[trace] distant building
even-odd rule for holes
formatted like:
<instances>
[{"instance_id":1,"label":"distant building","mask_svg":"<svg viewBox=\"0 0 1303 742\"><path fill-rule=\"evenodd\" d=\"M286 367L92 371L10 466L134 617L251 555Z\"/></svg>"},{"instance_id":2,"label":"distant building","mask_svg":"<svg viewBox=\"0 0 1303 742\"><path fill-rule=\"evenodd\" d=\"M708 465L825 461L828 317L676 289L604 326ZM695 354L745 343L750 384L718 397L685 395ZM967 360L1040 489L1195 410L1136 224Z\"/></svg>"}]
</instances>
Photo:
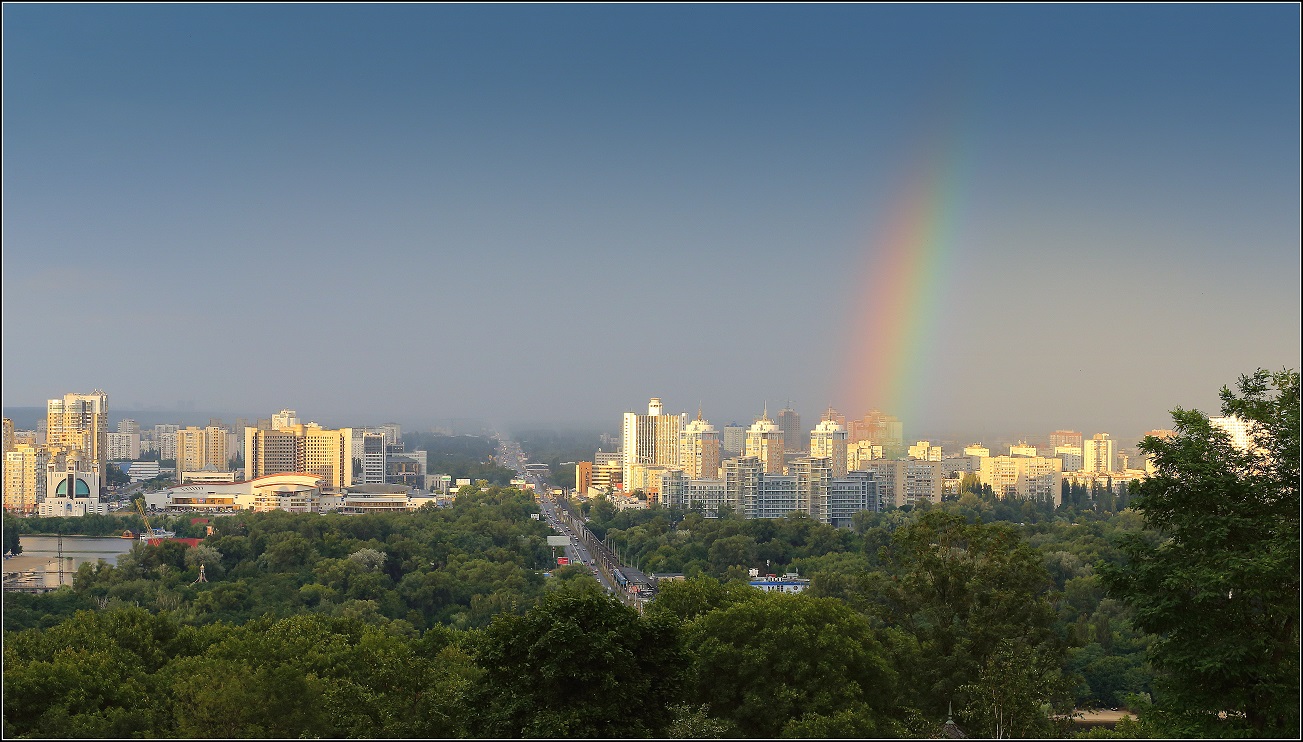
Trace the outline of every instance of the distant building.
<instances>
[{"instance_id":1,"label":"distant building","mask_svg":"<svg viewBox=\"0 0 1303 742\"><path fill-rule=\"evenodd\" d=\"M326 489L337 490L353 484L351 450L352 430L348 428L336 429L325 429L315 425L296 425L290 427L266 431L253 428L245 428L246 478L252 480L269 475L287 473L301 473L318 477L324 481Z\"/></svg>"},{"instance_id":2,"label":"distant building","mask_svg":"<svg viewBox=\"0 0 1303 742\"><path fill-rule=\"evenodd\" d=\"M140 458L140 433L125 433L107 433L107 457L111 460L135 460Z\"/></svg>"},{"instance_id":3,"label":"distant building","mask_svg":"<svg viewBox=\"0 0 1303 742\"><path fill-rule=\"evenodd\" d=\"M879 485L883 503L898 507L915 504L924 500L936 503L941 502L943 475L941 462L899 459L886 459L867 462L863 465L865 471L873 472Z\"/></svg>"},{"instance_id":4,"label":"distant building","mask_svg":"<svg viewBox=\"0 0 1303 742\"><path fill-rule=\"evenodd\" d=\"M100 501L100 478L98 472L92 470L93 462L69 457L61 468L53 462L47 465L46 480L46 497L36 506L39 517L80 517L90 514L108 514L108 504Z\"/></svg>"},{"instance_id":5,"label":"distant building","mask_svg":"<svg viewBox=\"0 0 1303 742\"><path fill-rule=\"evenodd\" d=\"M295 410L284 409L279 412L272 415L270 422L271 429L276 430L290 428L295 425L299 425L300 421Z\"/></svg>"},{"instance_id":6,"label":"distant building","mask_svg":"<svg viewBox=\"0 0 1303 742\"><path fill-rule=\"evenodd\" d=\"M883 447L867 440L862 440L854 443L849 443L847 449L847 465L849 471L861 471L868 470L867 465L871 462L884 459L885 453Z\"/></svg>"},{"instance_id":7,"label":"distant building","mask_svg":"<svg viewBox=\"0 0 1303 742\"><path fill-rule=\"evenodd\" d=\"M14 445L14 449L4 453L4 490L3 501L4 509L11 512L29 514L35 510L39 502L44 499L46 490L46 472L49 455L46 447L20 443Z\"/></svg>"},{"instance_id":8,"label":"distant building","mask_svg":"<svg viewBox=\"0 0 1303 742\"><path fill-rule=\"evenodd\" d=\"M832 470L832 477L837 478L845 477L848 470L848 435L844 427L834 420L827 419L822 421L810 432L809 445L809 452L812 457L829 458Z\"/></svg>"},{"instance_id":9,"label":"distant building","mask_svg":"<svg viewBox=\"0 0 1303 742\"><path fill-rule=\"evenodd\" d=\"M680 436L684 423L684 416L665 414L660 398L652 397L649 402L647 416L628 411L624 414L622 427L623 481L630 492L631 468L634 464L669 467L679 467L679 450Z\"/></svg>"},{"instance_id":10,"label":"distant building","mask_svg":"<svg viewBox=\"0 0 1303 742\"><path fill-rule=\"evenodd\" d=\"M783 433L784 443L787 451L805 453L808 449L808 438L806 432L801 426L800 415L789 405L778 412L777 425Z\"/></svg>"},{"instance_id":11,"label":"distant building","mask_svg":"<svg viewBox=\"0 0 1303 742\"><path fill-rule=\"evenodd\" d=\"M386 435L381 431L363 433L363 447L361 484L384 484L386 467Z\"/></svg>"},{"instance_id":12,"label":"distant building","mask_svg":"<svg viewBox=\"0 0 1303 742\"><path fill-rule=\"evenodd\" d=\"M107 460L108 412L107 394L100 390L96 390L89 394L65 394L63 399L48 399L46 421L47 427L46 445L59 446L70 451L81 451L81 459L97 477L102 477Z\"/></svg>"},{"instance_id":13,"label":"distant building","mask_svg":"<svg viewBox=\"0 0 1303 742\"><path fill-rule=\"evenodd\" d=\"M1045 502L1052 502L1057 506L1061 504L1062 460L1055 458L1008 456L982 458L980 475L982 484L989 485L996 497L1028 499Z\"/></svg>"},{"instance_id":14,"label":"distant building","mask_svg":"<svg viewBox=\"0 0 1303 742\"><path fill-rule=\"evenodd\" d=\"M1243 452L1249 452L1254 446L1252 438L1253 427L1249 421L1235 416L1209 418L1209 422L1213 427L1226 433L1230 440L1232 446Z\"/></svg>"},{"instance_id":15,"label":"distant building","mask_svg":"<svg viewBox=\"0 0 1303 742\"><path fill-rule=\"evenodd\" d=\"M576 478L575 483L575 493L586 493L593 484L593 462L581 461L576 463L575 474Z\"/></svg>"},{"instance_id":16,"label":"distant building","mask_svg":"<svg viewBox=\"0 0 1303 742\"><path fill-rule=\"evenodd\" d=\"M1034 445L1030 445L1024 441L1018 441L1015 445L1010 447L1009 452L1009 456L1020 457L1034 457L1038 456L1038 450Z\"/></svg>"},{"instance_id":17,"label":"distant building","mask_svg":"<svg viewBox=\"0 0 1303 742\"><path fill-rule=\"evenodd\" d=\"M721 444L720 435L715 428L702 418L699 411L697 419L690 422L684 427L680 437L679 454L679 465L688 479L714 478L718 475L721 458Z\"/></svg>"},{"instance_id":18,"label":"distant building","mask_svg":"<svg viewBox=\"0 0 1303 742\"><path fill-rule=\"evenodd\" d=\"M1084 437L1082 433L1076 431L1066 430L1057 430L1049 435L1049 446L1051 450L1060 446L1083 447Z\"/></svg>"},{"instance_id":19,"label":"distant building","mask_svg":"<svg viewBox=\"0 0 1303 742\"><path fill-rule=\"evenodd\" d=\"M782 430L768 418L766 413L749 428L746 439L745 456L757 458L762 464L764 472L768 474L782 474L783 470L785 449Z\"/></svg>"},{"instance_id":20,"label":"distant building","mask_svg":"<svg viewBox=\"0 0 1303 742\"><path fill-rule=\"evenodd\" d=\"M747 426L742 426L732 422L731 424L724 426L722 433L722 444L726 456L741 456L745 449L745 443L747 430Z\"/></svg>"},{"instance_id":21,"label":"distant building","mask_svg":"<svg viewBox=\"0 0 1303 742\"><path fill-rule=\"evenodd\" d=\"M918 441L908 449L908 458L926 461L942 461L942 446L933 446L930 441Z\"/></svg>"},{"instance_id":22,"label":"distant building","mask_svg":"<svg viewBox=\"0 0 1303 742\"><path fill-rule=\"evenodd\" d=\"M1083 460L1082 471L1090 473L1104 473L1116 471L1116 450L1115 443L1107 433L1097 433L1089 440L1085 440L1083 446Z\"/></svg>"},{"instance_id":23,"label":"distant building","mask_svg":"<svg viewBox=\"0 0 1303 742\"><path fill-rule=\"evenodd\" d=\"M1054 457L1060 459L1062 462L1062 472L1074 472L1082 470L1084 461L1083 452L1080 447L1072 446L1058 446L1054 448Z\"/></svg>"},{"instance_id":24,"label":"distant building","mask_svg":"<svg viewBox=\"0 0 1303 742\"><path fill-rule=\"evenodd\" d=\"M975 443L965 447L963 451L965 456L986 457L990 457L990 452L988 448L979 443Z\"/></svg>"}]
</instances>

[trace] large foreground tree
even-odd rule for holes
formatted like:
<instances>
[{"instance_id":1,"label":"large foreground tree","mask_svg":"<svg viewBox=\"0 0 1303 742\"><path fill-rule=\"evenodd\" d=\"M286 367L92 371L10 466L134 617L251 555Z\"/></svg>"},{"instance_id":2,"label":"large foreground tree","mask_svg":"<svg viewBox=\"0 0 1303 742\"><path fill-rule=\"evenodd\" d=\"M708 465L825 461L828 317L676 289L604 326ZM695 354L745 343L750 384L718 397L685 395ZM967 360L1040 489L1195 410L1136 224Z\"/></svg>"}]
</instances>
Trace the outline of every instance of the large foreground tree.
<instances>
[{"instance_id":1,"label":"large foreground tree","mask_svg":"<svg viewBox=\"0 0 1303 742\"><path fill-rule=\"evenodd\" d=\"M1251 435L1247 446L1236 446L1228 435L1197 410L1174 410L1175 436L1164 440L1148 436L1139 448L1151 457L1158 474L1141 484L1133 504L1160 538L1134 537L1125 544L1128 564L1102 570L1110 592L1133 606L1135 624L1157 636L1150 657L1159 674L1154 708L1160 728L1180 736L1202 735L1296 737L1299 732L1299 447L1300 443L1299 372L1259 372L1239 379L1238 391L1222 388L1222 414L1246 422Z\"/></svg>"}]
</instances>

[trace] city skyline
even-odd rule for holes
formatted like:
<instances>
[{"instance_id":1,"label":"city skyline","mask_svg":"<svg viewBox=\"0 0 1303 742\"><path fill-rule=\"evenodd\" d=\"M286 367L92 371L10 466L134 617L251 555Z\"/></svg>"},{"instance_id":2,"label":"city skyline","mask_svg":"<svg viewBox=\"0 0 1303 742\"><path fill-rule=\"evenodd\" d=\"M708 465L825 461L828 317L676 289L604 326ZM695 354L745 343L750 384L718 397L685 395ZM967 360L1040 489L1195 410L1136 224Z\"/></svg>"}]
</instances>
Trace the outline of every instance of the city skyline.
<instances>
[{"instance_id":1,"label":"city skyline","mask_svg":"<svg viewBox=\"0 0 1303 742\"><path fill-rule=\"evenodd\" d=\"M1294 6L889 6L611 7L545 6L4 6L3 406L32 408L69 391L107 390L113 414L182 402L217 412L295 408L327 423L478 418L505 426L549 423L610 428L653 395L722 426L792 402L807 429L830 404L852 419L875 408L903 419L907 437L1035 434L1061 428L1126 435L1168 425L1172 407L1217 411L1217 390L1255 369L1299 366L1298 8Z\"/></svg>"}]
</instances>

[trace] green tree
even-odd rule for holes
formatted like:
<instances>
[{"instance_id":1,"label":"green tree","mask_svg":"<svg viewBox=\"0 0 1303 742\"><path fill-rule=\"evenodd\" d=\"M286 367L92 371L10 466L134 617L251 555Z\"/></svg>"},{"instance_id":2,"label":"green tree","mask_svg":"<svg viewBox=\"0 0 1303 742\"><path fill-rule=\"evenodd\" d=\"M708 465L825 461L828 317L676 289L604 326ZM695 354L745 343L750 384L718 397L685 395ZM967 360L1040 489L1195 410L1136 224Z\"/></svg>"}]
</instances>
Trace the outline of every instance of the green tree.
<instances>
[{"instance_id":1,"label":"green tree","mask_svg":"<svg viewBox=\"0 0 1303 742\"><path fill-rule=\"evenodd\" d=\"M11 553L15 555L22 553L22 547L20 541L20 531L16 520L6 513L3 517L3 545L0 549L0 553Z\"/></svg>"},{"instance_id":2,"label":"green tree","mask_svg":"<svg viewBox=\"0 0 1303 742\"><path fill-rule=\"evenodd\" d=\"M594 582L574 580L547 594L523 616L499 614L485 631L477 659L485 671L474 706L478 713L476 733L483 736L516 737L633 737L662 735L671 720L670 704L679 694L683 663L676 624L666 619L640 619L635 611L604 595Z\"/></svg>"},{"instance_id":3,"label":"green tree","mask_svg":"<svg viewBox=\"0 0 1303 742\"><path fill-rule=\"evenodd\" d=\"M896 726L896 674L888 665L883 648L868 620L835 599L779 594L761 594L756 598L706 613L692 622L686 630L686 645L693 660L689 684L693 698L706 703L714 714L732 721L745 737L775 737L786 733L835 732L857 737L898 736L901 730ZM850 719L836 718L849 711Z\"/></svg>"},{"instance_id":4,"label":"green tree","mask_svg":"<svg viewBox=\"0 0 1303 742\"><path fill-rule=\"evenodd\" d=\"M1157 673L1154 711L1170 733L1296 737L1299 732L1299 424L1299 372L1259 372L1240 378L1237 392L1222 388L1222 414L1242 419L1251 429L1251 445L1240 450L1198 410L1173 410L1175 436L1166 440L1148 437L1139 448L1151 457L1158 474L1136 486L1131 505L1162 538L1157 544L1140 536L1130 536L1123 546L1129 561L1123 566L1102 565L1101 572L1111 593L1133 607L1135 625L1158 636L1149 651Z\"/></svg>"}]
</instances>

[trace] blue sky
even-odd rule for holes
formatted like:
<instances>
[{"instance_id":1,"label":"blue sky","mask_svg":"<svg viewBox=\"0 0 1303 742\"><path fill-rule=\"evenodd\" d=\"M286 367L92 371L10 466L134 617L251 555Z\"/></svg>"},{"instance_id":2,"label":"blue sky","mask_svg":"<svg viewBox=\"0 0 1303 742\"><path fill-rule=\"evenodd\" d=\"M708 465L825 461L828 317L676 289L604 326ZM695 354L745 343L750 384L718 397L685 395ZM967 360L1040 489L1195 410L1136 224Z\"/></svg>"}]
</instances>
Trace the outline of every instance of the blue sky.
<instances>
[{"instance_id":1,"label":"blue sky","mask_svg":"<svg viewBox=\"0 0 1303 742\"><path fill-rule=\"evenodd\" d=\"M549 6L5 5L4 20L3 404L31 406L68 391L104 388L117 408L191 401L203 410L293 409L330 424L458 417L609 424L657 394L675 411L703 407L714 422L744 421L789 399L810 419L829 401L853 416L842 383L870 239L938 127L962 141L957 235L949 252L935 328L919 341L927 369L906 435L1041 433L1060 427L1130 434L1165 425L1172 406L1215 409L1217 389L1256 367L1299 367L1299 22L1297 6Z\"/></svg>"}]
</instances>

